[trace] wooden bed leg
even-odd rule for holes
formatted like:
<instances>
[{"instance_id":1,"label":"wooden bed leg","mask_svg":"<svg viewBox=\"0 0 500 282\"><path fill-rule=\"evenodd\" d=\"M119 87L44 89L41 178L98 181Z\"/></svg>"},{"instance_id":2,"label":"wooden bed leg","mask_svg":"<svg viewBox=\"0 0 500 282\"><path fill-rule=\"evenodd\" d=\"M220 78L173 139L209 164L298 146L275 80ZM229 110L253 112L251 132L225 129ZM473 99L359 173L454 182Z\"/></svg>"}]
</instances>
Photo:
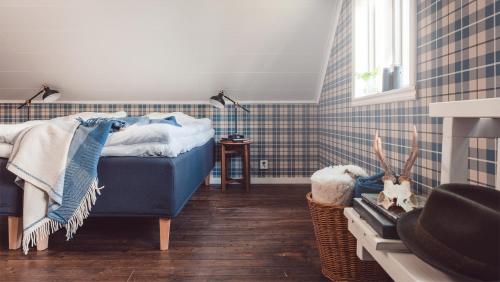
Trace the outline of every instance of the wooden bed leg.
<instances>
[{"instance_id":1,"label":"wooden bed leg","mask_svg":"<svg viewBox=\"0 0 500 282\"><path fill-rule=\"evenodd\" d=\"M210 185L211 177L211 173L207 176L206 177L204 181L205 188L206 188L207 190Z\"/></svg>"},{"instance_id":2,"label":"wooden bed leg","mask_svg":"<svg viewBox=\"0 0 500 282\"><path fill-rule=\"evenodd\" d=\"M9 216L8 219L8 233L9 249L11 250L15 250L20 248L21 247L22 239L22 233L23 229L22 224L22 218L20 217Z\"/></svg>"},{"instance_id":3,"label":"wooden bed leg","mask_svg":"<svg viewBox=\"0 0 500 282\"><path fill-rule=\"evenodd\" d=\"M43 251L47 249L48 249L49 237L47 237L41 240L38 240L37 245L37 251Z\"/></svg>"},{"instance_id":4,"label":"wooden bed leg","mask_svg":"<svg viewBox=\"0 0 500 282\"><path fill-rule=\"evenodd\" d=\"M171 220L168 218L160 218L159 220L160 234L160 251L164 251L168 250L169 246L170 225Z\"/></svg>"}]
</instances>

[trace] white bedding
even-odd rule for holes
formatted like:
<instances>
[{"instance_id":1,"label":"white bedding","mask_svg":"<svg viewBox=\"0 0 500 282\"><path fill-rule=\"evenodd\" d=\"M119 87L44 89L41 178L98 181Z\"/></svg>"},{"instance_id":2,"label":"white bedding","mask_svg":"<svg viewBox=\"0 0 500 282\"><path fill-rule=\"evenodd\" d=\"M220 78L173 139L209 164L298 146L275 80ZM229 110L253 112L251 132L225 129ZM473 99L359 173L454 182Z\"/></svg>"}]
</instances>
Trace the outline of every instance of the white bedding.
<instances>
[{"instance_id":1,"label":"white bedding","mask_svg":"<svg viewBox=\"0 0 500 282\"><path fill-rule=\"evenodd\" d=\"M126 145L104 146L101 156L133 156L148 157L159 156L176 157L180 154L202 145L209 141L214 135L214 130L211 129L195 135L184 137L175 138L169 143L154 142Z\"/></svg>"},{"instance_id":2,"label":"white bedding","mask_svg":"<svg viewBox=\"0 0 500 282\"><path fill-rule=\"evenodd\" d=\"M30 121L22 123L14 124L0 124L0 143L8 144L12 145L14 144L16 139L21 132L26 129L42 123L45 121L37 120L35 121Z\"/></svg>"},{"instance_id":3,"label":"white bedding","mask_svg":"<svg viewBox=\"0 0 500 282\"><path fill-rule=\"evenodd\" d=\"M204 144L213 137L215 133L210 119L204 118L198 119L179 112L172 113L153 113L146 116L152 119L163 119L171 116L175 117L177 122L182 127L166 124L134 125L130 126L110 135L102 153L103 156L162 156L175 157L194 148Z\"/></svg>"},{"instance_id":4,"label":"white bedding","mask_svg":"<svg viewBox=\"0 0 500 282\"><path fill-rule=\"evenodd\" d=\"M12 151L13 145L5 143L0 143L0 158L9 158L10 155Z\"/></svg>"},{"instance_id":5,"label":"white bedding","mask_svg":"<svg viewBox=\"0 0 500 282\"><path fill-rule=\"evenodd\" d=\"M210 119L204 118L198 119L179 112L172 113L153 113L146 116L152 119L162 119L171 116L175 116L176 120L182 127L178 127L173 125L155 123L147 125L132 125L110 135L103 149L102 156L139 156L143 157L154 156L160 156L175 157L194 148L204 144L213 137L215 133ZM0 157L7 158L11 155L12 145L19 134L25 129L44 122L45 121L33 121L29 122L16 124L0 124ZM81 118L85 120L91 118L103 117L112 118L122 118L128 115L124 112L109 113L81 113L69 116L72 118Z\"/></svg>"},{"instance_id":6,"label":"white bedding","mask_svg":"<svg viewBox=\"0 0 500 282\"><path fill-rule=\"evenodd\" d=\"M127 113L123 111L117 111L119 112L109 113L87 112L83 112L75 114L68 116L70 118L80 118L84 120L86 120L94 118L125 118L127 117Z\"/></svg>"},{"instance_id":7,"label":"white bedding","mask_svg":"<svg viewBox=\"0 0 500 282\"><path fill-rule=\"evenodd\" d=\"M21 123L13 124L0 124L0 143L13 145L16 139L21 132L26 129L46 122L48 121L44 120L34 120ZM127 113L122 111L121 112L109 113L104 113L84 112L68 116L57 118L58 119L77 118L81 118L85 120L92 118L125 118L127 115Z\"/></svg>"},{"instance_id":8,"label":"white bedding","mask_svg":"<svg viewBox=\"0 0 500 282\"><path fill-rule=\"evenodd\" d=\"M136 125L132 125L110 135L105 146L129 145L149 143L168 143L177 138L190 136L194 136L201 133L205 133L213 129L212 126L211 120L206 118L198 119L194 118L183 113L176 112L167 114L155 113L145 116L151 119L162 119L170 116L174 116L177 122L181 127L165 124Z\"/></svg>"}]
</instances>

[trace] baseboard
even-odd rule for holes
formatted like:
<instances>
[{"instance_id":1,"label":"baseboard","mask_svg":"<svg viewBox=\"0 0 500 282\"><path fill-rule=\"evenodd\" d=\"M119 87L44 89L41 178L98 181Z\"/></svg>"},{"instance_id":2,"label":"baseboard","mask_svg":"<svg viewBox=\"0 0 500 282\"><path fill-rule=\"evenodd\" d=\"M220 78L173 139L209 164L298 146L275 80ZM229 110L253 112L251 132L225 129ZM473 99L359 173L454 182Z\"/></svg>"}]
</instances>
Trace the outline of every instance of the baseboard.
<instances>
[{"instance_id":1,"label":"baseboard","mask_svg":"<svg viewBox=\"0 0 500 282\"><path fill-rule=\"evenodd\" d=\"M251 179L251 183L254 184L310 184L310 178L308 177L252 177ZM213 185L221 184L221 179L212 177L210 181L210 184L215 184Z\"/></svg>"}]
</instances>

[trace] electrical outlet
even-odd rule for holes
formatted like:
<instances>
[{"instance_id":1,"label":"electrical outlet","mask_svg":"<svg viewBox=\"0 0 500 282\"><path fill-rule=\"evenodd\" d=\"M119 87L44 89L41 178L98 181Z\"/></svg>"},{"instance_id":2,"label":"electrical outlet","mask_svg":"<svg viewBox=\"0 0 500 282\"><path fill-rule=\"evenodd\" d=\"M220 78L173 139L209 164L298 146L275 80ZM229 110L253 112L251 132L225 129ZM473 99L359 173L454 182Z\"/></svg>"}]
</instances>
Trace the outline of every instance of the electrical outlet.
<instances>
[{"instance_id":1,"label":"electrical outlet","mask_svg":"<svg viewBox=\"0 0 500 282\"><path fill-rule=\"evenodd\" d=\"M268 160L260 160L259 163L259 169L262 170L267 170L268 168Z\"/></svg>"}]
</instances>

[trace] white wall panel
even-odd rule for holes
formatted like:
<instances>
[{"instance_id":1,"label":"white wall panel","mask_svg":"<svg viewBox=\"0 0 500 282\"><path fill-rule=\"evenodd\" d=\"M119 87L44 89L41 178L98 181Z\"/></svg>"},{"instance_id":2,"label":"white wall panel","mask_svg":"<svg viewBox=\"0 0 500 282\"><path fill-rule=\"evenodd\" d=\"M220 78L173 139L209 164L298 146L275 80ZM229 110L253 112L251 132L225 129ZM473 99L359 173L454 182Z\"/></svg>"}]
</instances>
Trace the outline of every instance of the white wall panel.
<instances>
[{"instance_id":1,"label":"white wall panel","mask_svg":"<svg viewBox=\"0 0 500 282\"><path fill-rule=\"evenodd\" d=\"M44 82L64 91L64 101L94 100L99 101L147 100L154 101L202 101L223 87L243 101L313 101L325 55L324 48L332 29L331 22L339 1L331 0L101 0L0 0L0 100L26 98Z\"/></svg>"}]
</instances>

